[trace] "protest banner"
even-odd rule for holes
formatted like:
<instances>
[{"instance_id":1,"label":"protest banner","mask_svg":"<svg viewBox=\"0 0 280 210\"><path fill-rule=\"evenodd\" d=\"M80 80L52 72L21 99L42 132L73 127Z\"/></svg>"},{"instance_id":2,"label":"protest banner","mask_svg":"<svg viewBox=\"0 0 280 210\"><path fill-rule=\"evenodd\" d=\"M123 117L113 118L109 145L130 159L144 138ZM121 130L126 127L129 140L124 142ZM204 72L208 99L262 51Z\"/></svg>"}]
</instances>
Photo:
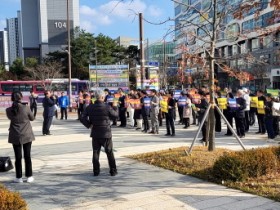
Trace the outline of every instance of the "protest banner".
<instances>
[{"instance_id":1,"label":"protest banner","mask_svg":"<svg viewBox=\"0 0 280 210\"><path fill-rule=\"evenodd\" d=\"M227 98L220 98L216 99L218 100L218 106L221 107L219 108L223 110L227 109Z\"/></svg>"},{"instance_id":2,"label":"protest banner","mask_svg":"<svg viewBox=\"0 0 280 210\"><path fill-rule=\"evenodd\" d=\"M258 106L258 97L250 97L251 99L250 103L250 107L255 108L259 107Z\"/></svg>"},{"instance_id":3,"label":"protest banner","mask_svg":"<svg viewBox=\"0 0 280 210\"><path fill-rule=\"evenodd\" d=\"M258 114L265 114L264 105L264 101L258 101L258 105L257 110Z\"/></svg>"},{"instance_id":4,"label":"protest banner","mask_svg":"<svg viewBox=\"0 0 280 210\"><path fill-rule=\"evenodd\" d=\"M237 103L235 98L229 98L228 101L229 107L234 109L237 108Z\"/></svg>"},{"instance_id":5,"label":"protest banner","mask_svg":"<svg viewBox=\"0 0 280 210\"><path fill-rule=\"evenodd\" d=\"M202 97L198 94L194 94L192 98L192 103L197 104L200 102L201 98Z\"/></svg>"},{"instance_id":6,"label":"protest banner","mask_svg":"<svg viewBox=\"0 0 280 210\"><path fill-rule=\"evenodd\" d=\"M272 95L273 96L279 96L279 90L277 89L266 89L266 91L267 93Z\"/></svg>"},{"instance_id":7,"label":"protest banner","mask_svg":"<svg viewBox=\"0 0 280 210\"><path fill-rule=\"evenodd\" d=\"M280 114L280 103L274 102L273 101L272 115L274 116L278 116L279 118Z\"/></svg>"}]
</instances>

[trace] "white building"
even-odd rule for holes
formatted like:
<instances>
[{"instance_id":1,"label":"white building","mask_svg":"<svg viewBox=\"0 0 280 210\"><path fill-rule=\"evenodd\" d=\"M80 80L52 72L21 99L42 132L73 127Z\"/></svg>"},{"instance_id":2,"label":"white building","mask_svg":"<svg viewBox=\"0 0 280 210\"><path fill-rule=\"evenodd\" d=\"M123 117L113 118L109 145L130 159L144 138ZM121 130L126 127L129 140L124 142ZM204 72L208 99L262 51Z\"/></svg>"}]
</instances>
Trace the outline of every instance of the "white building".
<instances>
[{"instance_id":1,"label":"white building","mask_svg":"<svg viewBox=\"0 0 280 210\"><path fill-rule=\"evenodd\" d=\"M0 31L0 65L4 65L5 68L8 72L9 68L9 58L8 41L8 36L7 31L3 30L5 31Z\"/></svg>"}]
</instances>

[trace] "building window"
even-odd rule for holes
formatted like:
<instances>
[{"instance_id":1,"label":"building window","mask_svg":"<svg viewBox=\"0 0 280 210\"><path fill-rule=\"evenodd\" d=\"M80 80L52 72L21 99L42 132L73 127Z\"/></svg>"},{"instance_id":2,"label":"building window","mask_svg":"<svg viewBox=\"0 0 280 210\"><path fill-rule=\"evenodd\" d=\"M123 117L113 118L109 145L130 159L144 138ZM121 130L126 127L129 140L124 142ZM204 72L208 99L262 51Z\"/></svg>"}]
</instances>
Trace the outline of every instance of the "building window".
<instances>
[{"instance_id":1,"label":"building window","mask_svg":"<svg viewBox=\"0 0 280 210\"><path fill-rule=\"evenodd\" d=\"M260 47L260 43L258 38L254 38L256 39L252 39L252 51L255 51L259 49Z\"/></svg>"}]
</instances>

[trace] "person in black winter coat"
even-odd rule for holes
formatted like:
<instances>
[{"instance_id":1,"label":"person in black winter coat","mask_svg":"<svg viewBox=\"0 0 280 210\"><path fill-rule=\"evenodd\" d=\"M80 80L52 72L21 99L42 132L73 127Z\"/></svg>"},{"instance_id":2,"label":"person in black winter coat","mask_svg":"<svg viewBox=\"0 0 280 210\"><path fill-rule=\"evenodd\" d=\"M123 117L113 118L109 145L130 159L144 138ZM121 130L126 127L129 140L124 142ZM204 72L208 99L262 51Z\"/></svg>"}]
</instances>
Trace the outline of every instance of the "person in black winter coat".
<instances>
[{"instance_id":1,"label":"person in black winter coat","mask_svg":"<svg viewBox=\"0 0 280 210\"><path fill-rule=\"evenodd\" d=\"M44 97L42 104L43 102L43 109L44 107L43 116L44 120L43 121L43 126L42 131L43 135L51 135L49 130L52 123L53 117L55 114L55 103L53 97L51 95L50 91L46 91L45 94L45 99Z\"/></svg>"},{"instance_id":2,"label":"person in black winter coat","mask_svg":"<svg viewBox=\"0 0 280 210\"><path fill-rule=\"evenodd\" d=\"M174 123L175 119L175 110L176 102L174 98L173 97L173 92L171 92L168 96L168 113L165 113L166 120L166 124L167 134L166 132L165 136L175 136L175 127ZM171 132L170 130L171 127Z\"/></svg>"},{"instance_id":3,"label":"person in black winter coat","mask_svg":"<svg viewBox=\"0 0 280 210\"><path fill-rule=\"evenodd\" d=\"M103 146L107 155L108 160L110 169L111 176L115 176L117 174L117 170L113 150L112 136L110 122L111 124L111 120L117 119L118 115L117 107L112 107L104 102L105 96L105 92L99 89L96 93L96 100L94 104L90 104L83 112L81 118L81 123L87 128L91 129L92 144L93 152L93 160L92 158L94 176L98 176L100 172L100 167L99 158L101 146Z\"/></svg>"},{"instance_id":4,"label":"person in black winter coat","mask_svg":"<svg viewBox=\"0 0 280 210\"><path fill-rule=\"evenodd\" d=\"M196 108L198 115L198 122L201 124L205 113L207 109L209 104L208 103L206 99L206 93L201 91L199 93L201 97L200 103L198 104L196 104ZM202 134L203 138L199 141L206 142L206 137L207 121L207 117L204 123L203 122L202 130Z\"/></svg>"},{"instance_id":5,"label":"person in black winter coat","mask_svg":"<svg viewBox=\"0 0 280 210\"><path fill-rule=\"evenodd\" d=\"M150 99L148 95L147 97L147 92L144 90L143 90L140 92L141 96L141 100L140 98L141 106L142 106L141 113L143 120L143 125L144 129L141 131L147 133L150 129L149 121L150 111Z\"/></svg>"},{"instance_id":6,"label":"person in black winter coat","mask_svg":"<svg viewBox=\"0 0 280 210\"><path fill-rule=\"evenodd\" d=\"M273 125L273 120L272 109L273 105L272 96L271 94L267 94L265 105L265 118L264 118L266 129L267 129L268 139L274 139L275 137L275 133Z\"/></svg>"},{"instance_id":7,"label":"person in black winter coat","mask_svg":"<svg viewBox=\"0 0 280 210\"><path fill-rule=\"evenodd\" d=\"M237 133L240 138L244 138L245 136L245 117L246 101L243 97L243 92L242 90L238 90L236 96L236 103L237 105L235 113L235 121L236 125Z\"/></svg>"}]
</instances>

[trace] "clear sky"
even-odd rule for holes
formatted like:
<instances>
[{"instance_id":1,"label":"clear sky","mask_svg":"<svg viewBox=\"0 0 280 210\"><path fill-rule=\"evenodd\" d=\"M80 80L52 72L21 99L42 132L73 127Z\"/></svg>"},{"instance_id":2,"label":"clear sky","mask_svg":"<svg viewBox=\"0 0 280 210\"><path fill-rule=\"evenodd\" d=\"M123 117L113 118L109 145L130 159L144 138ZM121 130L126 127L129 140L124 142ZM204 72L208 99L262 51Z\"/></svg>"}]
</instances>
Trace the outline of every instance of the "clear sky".
<instances>
[{"instance_id":1,"label":"clear sky","mask_svg":"<svg viewBox=\"0 0 280 210\"><path fill-rule=\"evenodd\" d=\"M120 2L119 0L80 0L80 24L82 28L89 32L96 34L102 33L113 38L120 36L128 36L137 39L139 38L138 19L137 13L142 12L145 19L150 22L157 23L167 20L169 18L174 18L174 8L172 0L124 0ZM160 25L155 25L144 22L144 37L145 39L149 38L150 41L158 41L162 40L166 33L174 28L174 21L168 21L167 23ZM5 19L8 18L16 17L17 10L20 10L20 0L0 0L0 31L5 27ZM167 39L168 40L174 39L170 35Z\"/></svg>"}]
</instances>

